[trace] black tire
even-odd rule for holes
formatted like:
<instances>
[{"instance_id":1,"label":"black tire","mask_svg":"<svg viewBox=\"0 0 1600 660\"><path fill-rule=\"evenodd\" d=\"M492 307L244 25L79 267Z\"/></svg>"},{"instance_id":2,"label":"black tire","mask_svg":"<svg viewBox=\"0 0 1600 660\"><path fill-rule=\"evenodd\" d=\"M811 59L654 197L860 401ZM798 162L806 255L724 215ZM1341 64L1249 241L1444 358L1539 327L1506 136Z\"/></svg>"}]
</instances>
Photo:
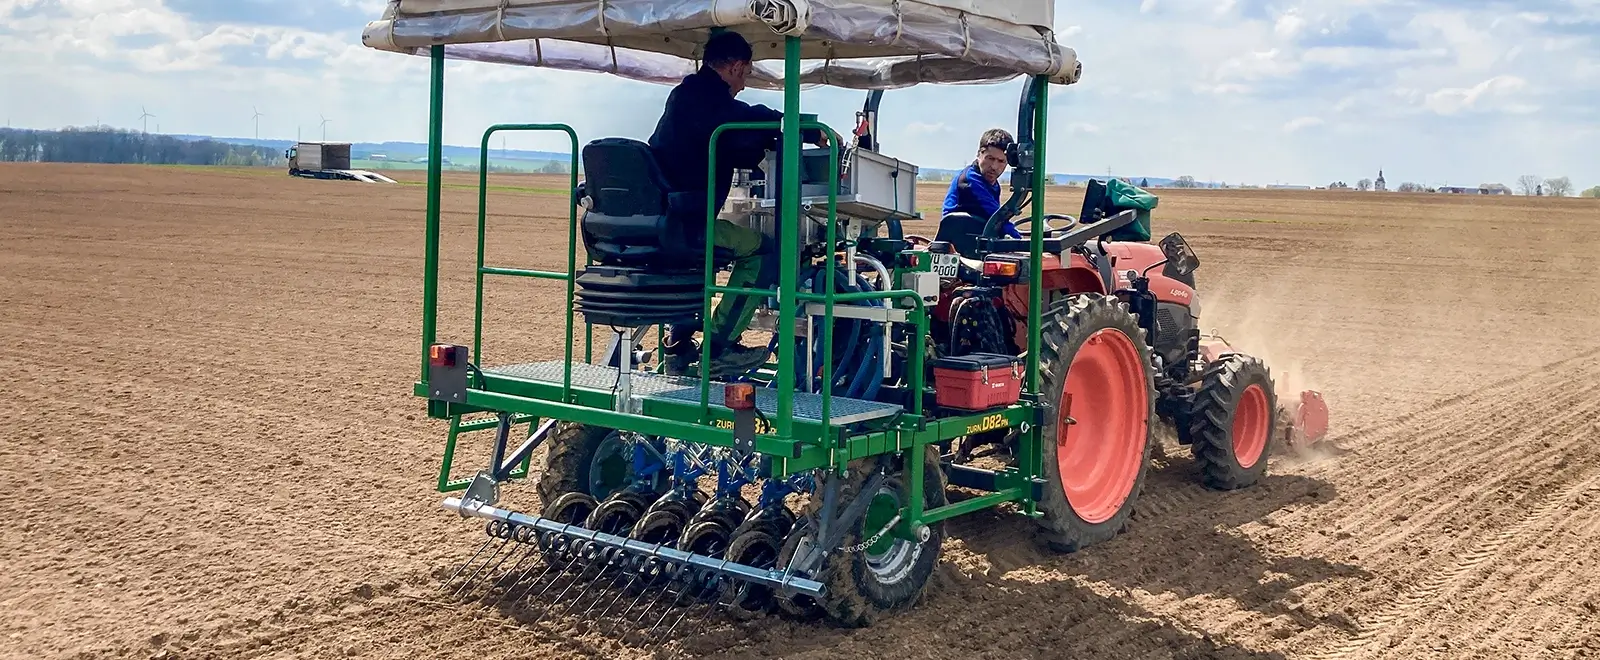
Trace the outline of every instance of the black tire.
<instances>
[{"instance_id":1,"label":"black tire","mask_svg":"<svg viewBox=\"0 0 1600 660\"><path fill-rule=\"evenodd\" d=\"M1087 293L1060 300L1043 315L1041 370L1046 411L1040 433L1042 475L1046 482L1038 520L1044 541L1056 551L1073 552L1114 538L1126 528L1146 477L1157 418L1155 410L1154 371L1150 350L1137 319L1119 299ZM1123 383L1121 392L1136 419L1127 421L1144 426L1141 434L1137 426L1125 430L1127 443L1141 445L1123 458L1122 470L1137 470L1126 493L1104 493L1092 501L1085 495L1079 506L1092 507L1092 514L1083 516L1069 499L1059 459L1062 403L1073 364L1093 338L1094 346L1105 340L1118 349L1116 366L1131 372L1135 361L1143 379L1141 383ZM1100 421L1089 416L1105 407L1080 400L1075 403L1071 416L1091 419L1078 424L1086 429L1071 437L1080 438ZM1109 383L1084 383L1088 397L1108 396L1114 386Z\"/></svg>"},{"instance_id":2,"label":"black tire","mask_svg":"<svg viewBox=\"0 0 1600 660\"><path fill-rule=\"evenodd\" d=\"M641 518L648 503L643 501L643 497L635 493L627 492L616 492L598 505L585 520L584 528L618 536L628 536L635 525Z\"/></svg>"},{"instance_id":3,"label":"black tire","mask_svg":"<svg viewBox=\"0 0 1600 660\"><path fill-rule=\"evenodd\" d=\"M557 523L582 526L586 519L598 508L599 504L590 496L585 493L575 492L567 492L546 503L541 513L542 517ZM553 533L536 533L536 543L547 562L553 565L561 565L573 560L582 552L581 543Z\"/></svg>"},{"instance_id":4,"label":"black tire","mask_svg":"<svg viewBox=\"0 0 1600 660\"><path fill-rule=\"evenodd\" d=\"M1276 397L1270 372L1260 359L1238 354L1229 354L1210 366L1179 428L1201 468L1202 480L1207 487L1218 490L1235 490L1255 484L1267 473L1269 455L1276 449ZM1242 403L1245 416L1261 416L1254 422L1239 418ZM1251 435L1238 445L1235 431Z\"/></svg>"},{"instance_id":5,"label":"black tire","mask_svg":"<svg viewBox=\"0 0 1600 660\"><path fill-rule=\"evenodd\" d=\"M835 550L829 557L818 579L828 588L821 606L833 620L847 627L867 627L882 616L909 609L918 601L937 567L945 535L944 522L928 525L929 537L919 542L896 539L882 554L883 568L876 568L870 549L851 551ZM924 511L946 505L946 484L936 449L929 447L925 455L923 487L924 495ZM874 459L852 462L847 480L841 485L839 502L848 503L865 486ZM842 536L841 547L847 549L858 545L878 532L878 527L868 528L868 516L864 515ZM903 472L886 477L881 492L904 500ZM820 507L820 498L813 498L813 506Z\"/></svg>"},{"instance_id":6,"label":"black tire","mask_svg":"<svg viewBox=\"0 0 1600 660\"><path fill-rule=\"evenodd\" d=\"M612 474L594 475L597 455L614 431L606 428L563 422L554 429L546 440L548 446L544 469L536 487L542 502L550 502L567 492L583 492L600 501L630 485L632 467L630 458L624 456L620 465L609 456L601 459L601 469ZM653 490L645 495L652 500L667 488L666 470L662 470L653 481ZM593 477L601 477L598 485Z\"/></svg>"},{"instance_id":7,"label":"black tire","mask_svg":"<svg viewBox=\"0 0 1600 660\"><path fill-rule=\"evenodd\" d=\"M780 593L774 596L778 608L782 613L801 621L809 621L818 620L826 616L826 612L816 600L807 595L797 594L792 597L787 597ZM783 538L776 565L786 567L794 560L801 540L814 535L813 526L809 518L800 517Z\"/></svg>"},{"instance_id":8,"label":"black tire","mask_svg":"<svg viewBox=\"0 0 1600 660\"><path fill-rule=\"evenodd\" d=\"M756 526L735 534L725 553L725 558L731 561L762 569L771 569L776 566L783 544L780 536L775 536L767 526ZM773 590L763 584L740 580L729 580L724 583L719 601L727 605L727 612L734 618L740 620L750 620L768 613L774 605Z\"/></svg>"}]
</instances>

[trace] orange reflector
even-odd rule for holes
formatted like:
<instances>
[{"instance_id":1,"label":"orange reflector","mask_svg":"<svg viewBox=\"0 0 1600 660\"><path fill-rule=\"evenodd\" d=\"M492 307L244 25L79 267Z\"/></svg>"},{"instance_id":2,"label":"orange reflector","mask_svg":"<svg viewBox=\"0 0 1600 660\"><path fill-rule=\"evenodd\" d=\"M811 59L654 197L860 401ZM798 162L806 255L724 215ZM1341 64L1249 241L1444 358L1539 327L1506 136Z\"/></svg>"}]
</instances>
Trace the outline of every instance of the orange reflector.
<instances>
[{"instance_id":1,"label":"orange reflector","mask_svg":"<svg viewBox=\"0 0 1600 660\"><path fill-rule=\"evenodd\" d=\"M984 276L996 276L1009 277L1016 276L1018 268L1016 263L1008 262L985 262L983 272Z\"/></svg>"},{"instance_id":2,"label":"orange reflector","mask_svg":"<svg viewBox=\"0 0 1600 660\"><path fill-rule=\"evenodd\" d=\"M444 368L456 366L458 357L464 347L453 345L439 344L435 344L430 347L429 357L431 366Z\"/></svg>"},{"instance_id":3,"label":"orange reflector","mask_svg":"<svg viewBox=\"0 0 1600 660\"><path fill-rule=\"evenodd\" d=\"M731 383L724 386L724 405L733 410L753 410L755 406L754 386L750 383Z\"/></svg>"}]
</instances>

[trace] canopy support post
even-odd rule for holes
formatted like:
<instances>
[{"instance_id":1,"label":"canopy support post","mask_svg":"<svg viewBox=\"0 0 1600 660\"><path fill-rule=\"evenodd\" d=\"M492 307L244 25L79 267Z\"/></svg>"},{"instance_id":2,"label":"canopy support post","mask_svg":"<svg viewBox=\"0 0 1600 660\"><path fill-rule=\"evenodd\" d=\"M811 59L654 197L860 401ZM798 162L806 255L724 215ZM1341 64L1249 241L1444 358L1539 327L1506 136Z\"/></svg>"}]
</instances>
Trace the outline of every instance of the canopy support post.
<instances>
[{"instance_id":1,"label":"canopy support post","mask_svg":"<svg viewBox=\"0 0 1600 660\"><path fill-rule=\"evenodd\" d=\"M436 342L436 326L442 175L441 170L444 81L445 66L444 45L433 45L431 49L430 107L429 114L429 160L427 172L426 221L421 366L421 382L428 382L430 375L429 347ZM476 360L478 356L474 355L470 358Z\"/></svg>"}]
</instances>

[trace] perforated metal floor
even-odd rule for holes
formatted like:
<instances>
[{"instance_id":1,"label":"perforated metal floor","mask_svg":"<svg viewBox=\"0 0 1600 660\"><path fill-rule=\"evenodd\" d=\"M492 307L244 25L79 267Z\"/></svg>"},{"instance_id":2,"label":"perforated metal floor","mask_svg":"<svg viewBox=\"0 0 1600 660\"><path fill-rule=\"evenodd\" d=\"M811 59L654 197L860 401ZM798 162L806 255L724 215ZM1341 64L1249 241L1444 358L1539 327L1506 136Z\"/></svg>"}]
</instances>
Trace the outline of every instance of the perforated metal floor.
<instances>
[{"instance_id":1,"label":"perforated metal floor","mask_svg":"<svg viewBox=\"0 0 1600 660\"><path fill-rule=\"evenodd\" d=\"M672 400L698 404L700 379L690 377L678 377L635 372L629 379L634 398ZM893 416L901 411L901 406L834 396L830 401L830 422L835 425L850 424ZM574 388L607 393L615 393L620 376L619 369L585 363L572 363L572 384ZM487 373L520 379L560 385L564 376L564 363L560 361L501 366L483 369ZM816 394L796 392L794 396L794 418L801 421L820 422L822 397ZM778 393L776 388L756 387L756 407L768 417L776 415L778 408ZM710 398L714 405L720 405L721 394L714 384Z\"/></svg>"}]
</instances>

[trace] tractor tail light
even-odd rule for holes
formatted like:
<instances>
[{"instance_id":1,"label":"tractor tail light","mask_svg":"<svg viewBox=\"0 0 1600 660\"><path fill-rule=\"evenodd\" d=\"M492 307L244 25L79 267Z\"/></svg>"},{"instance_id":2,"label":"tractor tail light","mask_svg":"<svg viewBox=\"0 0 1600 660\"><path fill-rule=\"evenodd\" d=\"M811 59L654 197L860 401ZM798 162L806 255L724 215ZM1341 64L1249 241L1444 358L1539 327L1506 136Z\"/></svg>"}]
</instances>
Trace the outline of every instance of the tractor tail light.
<instances>
[{"instance_id":1,"label":"tractor tail light","mask_svg":"<svg viewBox=\"0 0 1600 660\"><path fill-rule=\"evenodd\" d=\"M429 357L430 365L437 368L452 368L458 366L466 350L465 346L442 344L435 344L430 347Z\"/></svg>"},{"instance_id":2,"label":"tractor tail light","mask_svg":"<svg viewBox=\"0 0 1600 660\"><path fill-rule=\"evenodd\" d=\"M755 403L754 386L750 383L731 383L724 386L724 405L728 408L736 411L755 410Z\"/></svg>"},{"instance_id":3,"label":"tractor tail light","mask_svg":"<svg viewBox=\"0 0 1600 660\"><path fill-rule=\"evenodd\" d=\"M1005 262L989 261L984 263L983 272L984 276L1012 277L1016 276L1019 268L1015 262Z\"/></svg>"}]
</instances>

